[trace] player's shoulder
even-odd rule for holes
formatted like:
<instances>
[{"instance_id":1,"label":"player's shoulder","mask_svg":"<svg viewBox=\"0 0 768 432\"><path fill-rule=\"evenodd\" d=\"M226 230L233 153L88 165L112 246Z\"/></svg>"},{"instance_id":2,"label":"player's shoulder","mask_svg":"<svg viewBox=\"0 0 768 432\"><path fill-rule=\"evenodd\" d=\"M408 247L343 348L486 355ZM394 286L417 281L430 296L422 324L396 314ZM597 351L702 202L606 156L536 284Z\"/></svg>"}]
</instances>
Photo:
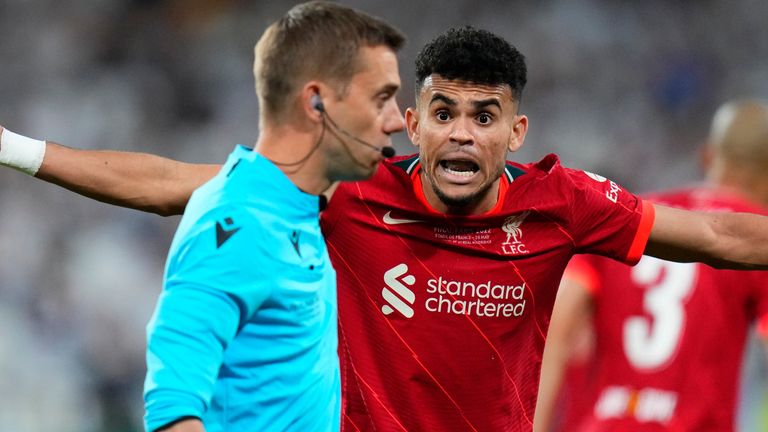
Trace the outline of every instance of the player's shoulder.
<instances>
[{"instance_id":1,"label":"player's shoulder","mask_svg":"<svg viewBox=\"0 0 768 432\"><path fill-rule=\"evenodd\" d=\"M595 190L601 193L604 189L611 190L619 189L617 184L611 180L601 175L588 171L563 165L558 155L552 153L535 162L521 163L510 161L506 162L506 171L512 174L513 179L519 183L524 183L528 181L540 188L555 189L564 194L569 190Z\"/></svg>"},{"instance_id":2,"label":"player's shoulder","mask_svg":"<svg viewBox=\"0 0 768 432\"><path fill-rule=\"evenodd\" d=\"M516 174L515 177L526 175L536 177L540 179L547 178L555 179L560 178L570 181L584 182L594 180L601 182L606 181L606 178L588 171L571 167L565 166L557 154L551 153L546 155L538 161L526 163L521 163L509 160L506 161L506 168Z\"/></svg>"},{"instance_id":3,"label":"player's shoulder","mask_svg":"<svg viewBox=\"0 0 768 432\"><path fill-rule=\"evenodd\" d=\"M513 170L521 175L523 174L546 175L563 169L559 156L553 153L551 153L546 155L539 161L523 163L510 160L507 160L505 166L509 169Z\"/></svg>"}]
</instances>

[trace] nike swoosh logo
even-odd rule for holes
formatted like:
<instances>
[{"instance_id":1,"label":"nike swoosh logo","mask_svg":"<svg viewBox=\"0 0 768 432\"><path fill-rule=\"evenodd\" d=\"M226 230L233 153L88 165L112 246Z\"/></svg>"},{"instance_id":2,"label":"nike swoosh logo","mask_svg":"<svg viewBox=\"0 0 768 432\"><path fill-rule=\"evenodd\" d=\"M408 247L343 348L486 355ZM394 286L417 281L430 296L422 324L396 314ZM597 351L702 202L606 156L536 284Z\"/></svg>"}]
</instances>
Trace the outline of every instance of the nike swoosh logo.
<instances>
[{"instance_id":1,"label":"nike swoosh logo","mask_svg":"<svg viewBox=\"0 0 768 432\"><path fill-rule=\"evenodd\" d=\"M219 248L228 240L241 228L239 227L229 230L224 229L220 222L216 222L216 232L217 248Z\"/></svg>"},{"instance_id":2,"label":"nike swoosh logo","mask_svg":"<svg viewBox=\"0 0 768 432\"><path fill-rule=\"evenodd\" d=\"M394 225L412 223L419 223L424 222L421 220L407 219L403 219L395 218L391 217L391 211L388 211L383 217L383 221L385 224Z\"/></svg>"}]
</instances>

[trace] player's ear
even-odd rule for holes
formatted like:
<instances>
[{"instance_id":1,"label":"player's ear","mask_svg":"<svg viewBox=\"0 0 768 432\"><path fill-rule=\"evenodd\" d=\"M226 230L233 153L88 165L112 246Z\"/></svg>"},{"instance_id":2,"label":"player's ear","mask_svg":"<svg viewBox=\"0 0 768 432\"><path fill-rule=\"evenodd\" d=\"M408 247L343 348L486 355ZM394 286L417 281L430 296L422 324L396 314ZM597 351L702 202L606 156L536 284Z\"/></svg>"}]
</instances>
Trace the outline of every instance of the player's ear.
<instances>
[{"instance_id":1,"label":"player's ear","mask_svg":"<svg viewBox=\"0 0 768 432\"><path fill-rule=\"evenodd\" d=\"M523 145L525 137L527 133L528 125L528 120L527 116L523 115L515 115L513 122L512 129L507 147L510 152L515 152Z\"/></svg>"},{"instance_id":2,"label":"player's ear","mask_svg":"<svg viewBox=\"0 0 768 432\"><path fill-rule=\"evenodd\" d=\"M419 115L417 110L412 107L408 107L405 112L405 119L407 130L408 135L411 142L417 147L419 146L420 135L418 125L419 127Z\"/></svg>"}]
</instances>

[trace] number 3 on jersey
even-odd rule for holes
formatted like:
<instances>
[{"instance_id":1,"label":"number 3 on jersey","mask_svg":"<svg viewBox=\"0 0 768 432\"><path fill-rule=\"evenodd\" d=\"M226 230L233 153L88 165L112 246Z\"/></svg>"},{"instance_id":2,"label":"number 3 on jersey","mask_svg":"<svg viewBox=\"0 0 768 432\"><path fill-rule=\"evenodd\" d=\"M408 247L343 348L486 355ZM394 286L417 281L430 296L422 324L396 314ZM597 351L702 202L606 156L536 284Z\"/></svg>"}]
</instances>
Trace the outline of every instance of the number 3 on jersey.
<instances>
[{"instance_id":1,"label":"number 3 on jersey","mask_svg":"<svg viewBox=\"0 0 768 432\"><path fill-rule=\"evenodd\" d=\"M676 352L686 319L685 315L684 302L692 290L696 279L697 265L692 263L681 263L669 262L646 256L632 269L631 276L634 282L645 290L643 298L643 309L650 316L637 315L628 317L624 324L624 350L629 361L637 369L654 369L665 365Z\"/></svg>"}]
</instances>

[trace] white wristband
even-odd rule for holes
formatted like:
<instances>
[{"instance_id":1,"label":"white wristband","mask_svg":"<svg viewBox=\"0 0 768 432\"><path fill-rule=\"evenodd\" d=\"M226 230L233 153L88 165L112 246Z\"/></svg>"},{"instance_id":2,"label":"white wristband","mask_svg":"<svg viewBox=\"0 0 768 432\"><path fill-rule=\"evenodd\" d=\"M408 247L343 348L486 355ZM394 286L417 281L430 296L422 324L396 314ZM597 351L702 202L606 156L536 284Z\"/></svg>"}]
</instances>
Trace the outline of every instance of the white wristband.
<instances>
[{"instance_id":1,"label":"white wristband","mask_svg":"<svg viewBox=\"0 0 768 432\"><path fill-rule=\"evenodd\" d=\"M0 165L4 165L34 176L37 172L42 164L44 158L46 146L45 141L35 140L12 132L7 129L3 129L0 136Z\"/></svg>"}]
</instances>

